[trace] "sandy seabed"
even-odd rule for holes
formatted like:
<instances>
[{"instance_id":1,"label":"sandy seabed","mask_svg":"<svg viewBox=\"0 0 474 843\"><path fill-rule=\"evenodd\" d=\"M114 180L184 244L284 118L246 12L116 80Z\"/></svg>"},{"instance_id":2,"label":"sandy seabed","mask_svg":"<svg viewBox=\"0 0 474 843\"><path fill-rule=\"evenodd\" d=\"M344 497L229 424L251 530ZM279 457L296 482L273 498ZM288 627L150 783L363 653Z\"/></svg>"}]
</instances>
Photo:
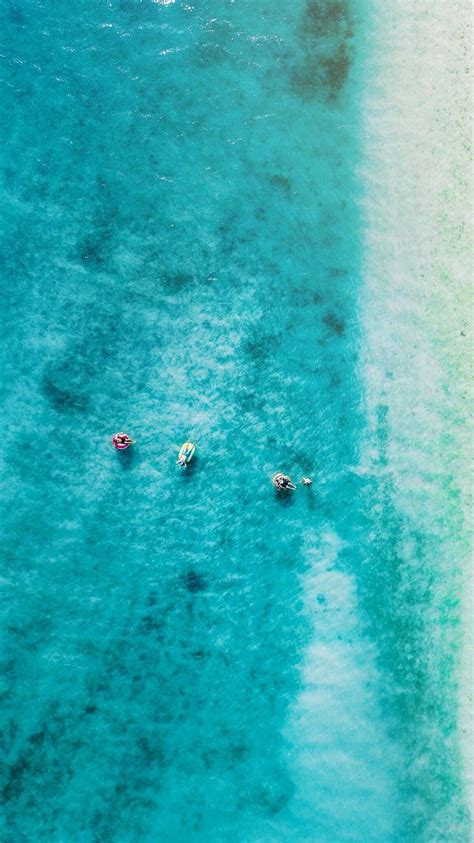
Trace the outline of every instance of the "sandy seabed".
<instances>
[{"instance_id":1,"label":"sandy seabed","mask_svg":"<svg viewBox=\"0 0 474 843\"><path fill-rule=\"evenodd\" d=\"M471 3L458 0L454 3L398 0L394 3L371 3L372 31L376 33L365 68L367 79L364 105L364 154L361 167L367 188L364 203L365 226L363 327L366 340L362 361L368 414L375 429L378 402L387 406L390 429L390 471L395 474L399 508L441 538L447 569L458 568L457 589L463 598L463 620L459 715L465 784L472 813L474 783L472 702L474 681L473 671L474 611L470 467L472 454L469 432L469 408L473 384L472 307L469 272L472 261L472 165L470 140L472 124ZM424 479L437 475L435 496ZM368 466L373 458L369 443L365 452Z\"/></svg>"}]
</instances>

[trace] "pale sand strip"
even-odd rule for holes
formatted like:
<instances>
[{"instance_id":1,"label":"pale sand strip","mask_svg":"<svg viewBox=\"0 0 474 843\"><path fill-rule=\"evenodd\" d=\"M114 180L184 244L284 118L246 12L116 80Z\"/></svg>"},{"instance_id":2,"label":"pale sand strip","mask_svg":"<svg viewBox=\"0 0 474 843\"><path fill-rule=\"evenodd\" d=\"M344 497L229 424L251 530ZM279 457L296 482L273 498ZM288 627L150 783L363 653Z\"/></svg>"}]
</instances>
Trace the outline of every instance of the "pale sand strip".
<instances>
[{"instance_id":1,"label":"pale sand strip","mask_svg":"<svg viewBox=\"0 0 474 843\"><path fill-rule=\"evenodd\" d=\"M464 777L473 801L473 629L474 605L471 532L469 404L472 400L473 367L471 273L472 257L471 82L471 8L468 0L371 0L369 31L373 34L365 67L367 80L363 114L364 122L362 178L367 187L363 207L366 234L364 260L364 291L361 308L365 344L362 357L363 377L367 385L367 411L376 428L376 405L385 404L390 428L389 464L396 478L397 504L428 530L435 528L447 548L452 544L463 575L464 621L462 686L460 719L464 749ZM365 470L375 469L369 443L365 453ZM446 564L452 564L453 553L447 553Z\"/></svg>"}]
</instances>

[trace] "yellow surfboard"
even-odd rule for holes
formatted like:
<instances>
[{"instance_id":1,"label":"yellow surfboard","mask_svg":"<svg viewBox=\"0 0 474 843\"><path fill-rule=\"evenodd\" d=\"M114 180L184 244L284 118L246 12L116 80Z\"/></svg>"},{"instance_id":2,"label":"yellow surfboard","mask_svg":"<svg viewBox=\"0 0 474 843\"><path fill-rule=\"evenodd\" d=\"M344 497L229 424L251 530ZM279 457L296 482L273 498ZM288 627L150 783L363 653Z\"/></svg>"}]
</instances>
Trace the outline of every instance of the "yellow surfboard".
<instances>
[{"instance_id":1,"label":"yellow surfboard","mask_svg":"<svg viewBox=\"0 0 474 843\"><path fill-rule=\"evenodd\" d=\"M196 448L195 444L191 442L185 442L181 447L179 453L177 463L183 467L185 467L190 463L194 456Z\"/></svg>"}]
</instances>

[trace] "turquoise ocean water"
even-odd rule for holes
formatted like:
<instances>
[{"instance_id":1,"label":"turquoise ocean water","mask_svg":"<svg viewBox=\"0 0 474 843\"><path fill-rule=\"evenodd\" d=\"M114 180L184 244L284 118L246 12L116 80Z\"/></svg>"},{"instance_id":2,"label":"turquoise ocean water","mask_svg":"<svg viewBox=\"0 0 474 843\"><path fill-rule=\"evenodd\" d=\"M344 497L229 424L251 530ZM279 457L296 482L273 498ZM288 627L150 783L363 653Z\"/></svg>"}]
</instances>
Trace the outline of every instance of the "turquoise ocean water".
<instances>
[{"instance_id":1,"label":"turquoise ocean water","mask_svg":"<svg viewBox=\"0 0 474 843\"><path fill-rule=\"evenodd\" d=\"M364 340L360 312L363 272L359 176L363 56L372 34L364 3L339 0L170 2L25 0L1 5L1 180L4 413L2 424L3 523L1 717L2 843L220 843L344 843L468 843L469 831L460 760L456 700L460 616L458 571L446 565L436 537L397 511L392 481L386 405L380 403L372 444L380 471L360 469L361 444L368 436L359 363ZM315 481L286 500L276 498L269 480L278 468ZM198 459L186 474L175 468L176 451L186 438L198 442ZM117 455L109 437L123 428L138 441L133 450Z\"/></svg>"}]
</instances>

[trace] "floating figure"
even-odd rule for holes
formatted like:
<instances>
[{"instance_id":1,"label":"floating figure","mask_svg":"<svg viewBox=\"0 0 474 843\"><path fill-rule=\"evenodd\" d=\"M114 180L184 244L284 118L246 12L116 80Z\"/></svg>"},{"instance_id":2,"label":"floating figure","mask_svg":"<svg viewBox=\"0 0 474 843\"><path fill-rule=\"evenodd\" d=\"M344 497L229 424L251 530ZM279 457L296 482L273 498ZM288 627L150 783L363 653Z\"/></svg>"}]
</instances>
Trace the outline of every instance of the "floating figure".
<instances>
[{"instance_id":1,"label":"floating figure","mask_svg":"<svg viewBox=\"0 0 474 843\"><path fill-rule=\"evenodd\" d=\"M272 484L277 491L292 491L296 489L296 486L292 482L289 476L285 475L281 472L277 472L274 476L272 480Z\"/></svg>"},{"instance_id":2,"label":"floating figure","mask_svg":"<svg viewBox=\"0 0 474 843\"><path fill-rule=\"evenodd\" d=\"M302 477L301 482L303 485L308 486L312 485L313 482L311 478L307 477Z\"/></svg>"},{"instance_id":3,"label":"floating figure","mask_svg":"<svg viewBox=\"0 0 474 843\"><path fill-rule=\"evenodd\" d=\"M114 446L117 450L124 450L134 443L135 440L131 439L126 433L121 432L115 433L112 437L112 442Z\"/></svg>"},{"instance_id":4,"label":"floating figure","mask_svg":"<svg viewBox=\"0 0 474 843\"><path fill-rule=\"evenodd\" d=\"M194 456L196 448L196 445L191 442L186 442L181 446L178 457L177 464L184 468L190 463Z\"/></svg>"}]
</instances>

